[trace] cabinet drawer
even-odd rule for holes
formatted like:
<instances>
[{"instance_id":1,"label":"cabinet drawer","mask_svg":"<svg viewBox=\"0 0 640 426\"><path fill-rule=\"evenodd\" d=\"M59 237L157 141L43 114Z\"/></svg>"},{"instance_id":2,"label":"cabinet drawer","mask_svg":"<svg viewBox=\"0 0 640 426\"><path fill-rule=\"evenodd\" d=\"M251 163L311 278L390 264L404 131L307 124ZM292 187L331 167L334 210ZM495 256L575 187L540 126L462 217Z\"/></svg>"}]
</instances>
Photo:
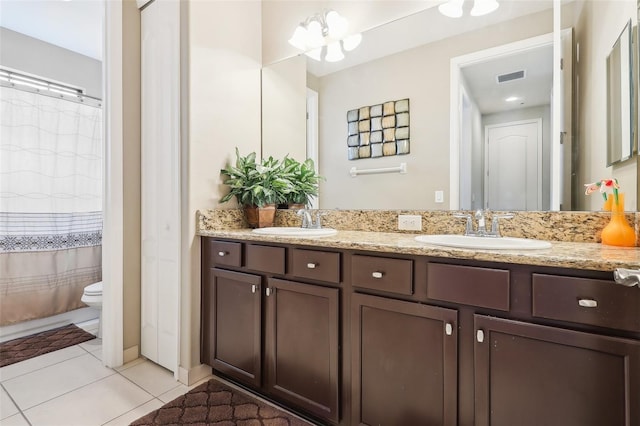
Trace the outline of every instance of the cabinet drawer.
<instances>
[{"instance_id":1,"label":"cabinet drawer","mask_svg":"<svg viewBox=\"0 0 640 426\"><path fill-rule=\"evenodd\" d=\"M532 283L532 316L537 317L631 331L640 332L640 292L637 288L618 285L611 281L540 274L533 274Z\"/></svg>"},{"instance_id":2,"label":"cabinet drawer","mask_svg":"<svg viewBox=\"0 0 640 426\"><path fill-rule=\"evenodd\" d=\"M336 253L313 250L292 249L292 253L291 274L295 276L335 283L340 283L340 254Z\"/></svg>"},{"instance_id":3,"label":"cabinet drawer","mask_svg":"<svg viewBox=\"0 0 640 426\"><path fill-rule=\"evenodd\" d=\"M237 267L241 267L241 261L242 243L236 242L230 242L211 240L210 243L210 262L214 264Z\"/></svg>"},{"instance_id":4,"label":"cabinet drawer","mask_svg":"<svg viewBox=\"0 0 640 426\"><path fill-rule=\"evenodd\" d=\"M413 295L413 260L397 259L373 256L355 255L352 256L351 275L352 285L359 287L406 295Z\"/></svg>"},{"instance_id":5,"label":"cabinet drawer","mask_svg":"<svg viewBox=\"0 0 640 426\"><path fill-rule=\"evenodd\" d=\"M510 311L510 274L508 270L429 263L427 274L427 298L505 311Z\"/></svg>"},{"instance_id":6,"label":"cabinet drawer","mask_svg":"<svg viewBox=\"0 0 640 426\"><path fill-rule=\"evenodd\" d=\"M271 273L284 274L285 270L285 247L276 247L251 244L246 244L246 267L252 270Z\"/></svg>"}]
</instances>

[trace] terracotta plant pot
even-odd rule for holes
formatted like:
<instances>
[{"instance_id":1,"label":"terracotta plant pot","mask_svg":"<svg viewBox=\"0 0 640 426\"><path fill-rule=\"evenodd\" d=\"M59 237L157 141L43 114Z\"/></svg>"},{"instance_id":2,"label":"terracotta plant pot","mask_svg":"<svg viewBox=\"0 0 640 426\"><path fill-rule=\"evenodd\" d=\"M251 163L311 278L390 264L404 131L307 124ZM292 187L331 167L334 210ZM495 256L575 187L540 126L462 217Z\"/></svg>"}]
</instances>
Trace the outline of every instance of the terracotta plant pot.
<instances>
[{"instance_id":1,"label":"terracotta plant pot","mask_svg":"<svg viewBox=\"0 0 640 426\"><path fill-rule=\"evenodd\" d=\"M301 203L289 203L288 205L288 209L293 210L298 210L303 209L307 206L305 204Z\"/></svg>"},{"instance_id":2,"label":"terracotta plant pot","mask_svg":"<svg viewBox=\"0 0 640 426\"><path fill-rule=\"evenodd\" d=\"M246 219L250 227L257 228L270 227L274 225L276 209L275 204L267 204L262 207L258 207L254 205L248 206L244 206L244 211Z\"/></svg>"}]
</instances>

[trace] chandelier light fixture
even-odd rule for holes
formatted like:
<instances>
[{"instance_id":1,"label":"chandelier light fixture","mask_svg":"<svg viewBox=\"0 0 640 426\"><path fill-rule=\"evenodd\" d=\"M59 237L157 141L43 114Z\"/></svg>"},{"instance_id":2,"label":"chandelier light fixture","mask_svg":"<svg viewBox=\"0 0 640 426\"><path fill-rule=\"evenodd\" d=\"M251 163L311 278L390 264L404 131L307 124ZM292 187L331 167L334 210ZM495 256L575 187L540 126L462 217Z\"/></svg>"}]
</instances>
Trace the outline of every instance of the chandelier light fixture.
<instances>
[{"instance_id":1,"label":"chandelier light fixture","mask_svg":"<svg viewBox=\"0 0 640 426\"><path fill-rule=\"evenodd\" d=\"M439 5L438 10L445 16L453 18L460 18L463 14L463 8L464 0L448 0L448 1ZM499 6L498 0L474 0L474 5L470 12L470 16L480 16L488 14L496 10Z\"/></svg>"},{"instance_id":2,"label":"chandelier light fixture","mask_svg":"<svg viewBox=\"0 0 640 426\"><path fill-rule=\"evenodd\" d=\"M344 51L350 51L356 48L360 43L362 39L362 34L357 34L347 35L348 23L346 19L333 10L329 10L321 14L316 14L308 18L297 26L291 38L288 40L291 45L305 52L305 54L315 60L320 61L324 51L324 59L329 62L336 62L344 59Z\"/></svg>"}]
</instances>

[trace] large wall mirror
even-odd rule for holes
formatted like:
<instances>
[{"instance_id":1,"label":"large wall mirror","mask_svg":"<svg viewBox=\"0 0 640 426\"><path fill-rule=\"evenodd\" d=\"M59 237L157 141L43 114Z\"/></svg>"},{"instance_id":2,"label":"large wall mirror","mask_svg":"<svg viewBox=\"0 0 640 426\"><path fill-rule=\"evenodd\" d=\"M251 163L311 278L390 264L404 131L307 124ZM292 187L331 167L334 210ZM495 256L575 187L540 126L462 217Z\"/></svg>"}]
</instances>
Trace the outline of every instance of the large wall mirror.
<instances>
[{"instance_id":1,"label":"large wall mirror","mask_svg":"<svg viewBox=\"0 0 640 426\"><path fill-rule=\"evenodd\" d=\"M298 3L306 8L291 22L289 32L309 14L331 7L362 26L362 16L382 17L386 11L390 18L363 31L363 42L342 61L333 63L314 61L301 54L278 57L272 52L277 43L285 45L289 35L281 30L263 26L263 56L267 56L263 74L263 155L304 157L316 146L319 171L327 179L321 186L320 207L352 209L470 209L483 208L513 210L600 210L602 201L584 195L583 184L615 175L627 195L626 210L637 210L638 174L636 157L607 166L606 58L626 21L637 22L636 0L607 1L583 0L562 2L560 42L554 43L554 10L552 0L500 0L500 9L483 17L468 16L473 2L465 2L463 18L453 19L441 15L433 2L264 2L263 16L282 16L277 25L284 28ZM410 99L410 154L349 161L347 112L356 108L404 99ZM500 141L505 127L514 134L525 128L534 144L501 148ZM563 72L556 72L561 113L554 115L554 51L563 50ZM407 173L376 174L351 177L350 169L393 168L405 162ZM411 4L404 16L398 16L399 6L356 12L355 7L367 3ZM514 74L523 76L498 86L497 76ZM553 128L562 132L562 143L554 147ZM525 170L518 180L507 174L509 168L515 173ZM554 195L560 206L551 206ZM306 146L317 137L317 144Z\"/></svg>"}]
</instances>

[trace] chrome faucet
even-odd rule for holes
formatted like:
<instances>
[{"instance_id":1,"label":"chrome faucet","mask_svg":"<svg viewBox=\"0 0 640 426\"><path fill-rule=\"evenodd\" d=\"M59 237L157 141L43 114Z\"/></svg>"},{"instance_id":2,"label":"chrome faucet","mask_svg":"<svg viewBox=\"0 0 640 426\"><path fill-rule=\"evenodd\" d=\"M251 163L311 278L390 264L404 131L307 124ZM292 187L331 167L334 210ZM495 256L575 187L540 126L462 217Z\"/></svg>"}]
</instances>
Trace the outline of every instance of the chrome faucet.
<instances>
[{"instance_id":1,"label":"chrome faucet","mask_svg":"<svg viewBox=\"0 0 640 426\"><path fill-rule=\"evenodd\" d=\"M466 236L491 237L501 237L499 225L499 219L504 218L512 218L513 214L492 214L491 230L487 232L486 225L486 219L485 215L487 211L479 209L475 213L473 217L471 214L454 214L454 217L457 217L466 219L465 233L463 234ZM474 216L477 222L477 226L474 232L473 227L473 218Z\"/></svg>"},{"instance_id":2,"label":"chrome faucet","mask_svg":"<svg viewBox=\"0 0 640 426\"><path fill-rule=\"evenodd\" d=\"M320 229L322 228L321 218L324 214L318 210L316 213L316 219L314 223L310 210L306 209L301 209L297 211L297 215L302 217L302 223L301 228Z\"/></svg>"},{"instance_id":3,"label":"chrome faucet","mask_svg":"<svg viewBox=\"0 0 640 426\"><path fill-rule=\"evenodd\" d=\"M297 211L297 215L302 217L302 222L301 227L304 228L313 228L314 226L313 220L310 212L306 209L301 209Z\"/></svg>"},{"instance_id":4,"label":"chrome faucet","mask_svg":"<svg viewBox=\"0 0 640 426\"><path fill-rule=\"evenodd\" d=\"M475 213L475 218L477 221L477 226L475 234L477 236L483 236L487 235L486 228L485 220L484 211L480 209L478 209Z\"/></svg>"}]
</instances>

